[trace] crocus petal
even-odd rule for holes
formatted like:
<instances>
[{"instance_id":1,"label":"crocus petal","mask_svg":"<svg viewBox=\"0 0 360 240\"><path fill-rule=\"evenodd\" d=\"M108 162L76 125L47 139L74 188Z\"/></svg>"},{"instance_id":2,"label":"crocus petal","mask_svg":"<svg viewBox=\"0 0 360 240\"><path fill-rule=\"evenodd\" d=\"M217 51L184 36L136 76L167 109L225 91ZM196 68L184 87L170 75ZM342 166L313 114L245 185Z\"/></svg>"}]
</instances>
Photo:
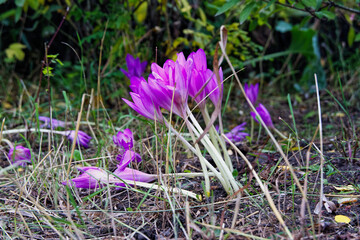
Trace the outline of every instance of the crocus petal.
<instances>
[{"instance_id":1,"label":"crocus petal","mask_svg":"<svg viewBox=\"0 0 360 240\"><path fill-rule=\"evenodd\" d=\"M117 157L118 162L119 160L119 164L117 166L118 169L121 170L125 169L130 163L131 162L135 162L133 161L140 162L142 160L140 155L130 150L126 150L124 154L119 154Z\"/></svg>"},{"instance_id":2,"label":"crocus petal","mask_svg":"<svg viewBox=\"0 0 360 240\"><path fill-rule=\"evenodd\" d=\"M73 186L77 188L86 188L91 189L98 188L104 186L108 184L114 184L118 186L124 187L125 185L122 180L129 180L145 182L149 182L155 180L156 178L155 176L144 173L140 171L134 170L129 168L125 168L122 170L116 169L113 175L104 170L97 167L81 167L77 169L83 173L77 177L72 179L67 182L67 181L62 182L63 185L69 185ZM121 189L120 187L116 189Z\"/></svg>"},{"instance_id":3,"label":"crocus petal","mask_svg":"<svg viewBox=\"0 0 360 240\"><path fill-rule=\"evenodd\" d=\"M259 105L256 109L256 110L260 116L263 121L264 121L265 125L271 128L275 127L274 126L272 122L270 114L266 108L261 104L259 104ZM251 115L256 122L258 122L255 112L251 112Z\"/></svg>"},{"instance_id":4,"label":"crocus petal","mask_svg":"<svg viewBox=\"0 0 360 240\"><path fill-rule=\"evenodd\" d=\"M119 182L119 179L112 175L107 173L106 171L97 167L80 167L77 169L83 173L79 176L70 180L67 182L65 181L61 183L64 185L71 185L77 188L89 188L91 189L98 188L109 183L110 184L114 184Z\"/></svg>"},{"instance_id":5,"label":"crocus petal","mask_svg":"<svg viewBox=\"0 0 360 240\"><path fill-rule=\"evenodd\" d=\"M258 83L254 85L250 85L252 84L248 85L247 83L245 83L244 88L245 93L253 105L255 105L255 104L257 100L259 88L259 83Z\"/></svg>"},{"instance_id":6,"label":"crocus petal","mask_svg":"<svg viewBox=\"0 0 360 240\"><path fill-rule=\"evenodd\" d=\"M89 143L92 138L84 132L79 130L76 142L82 146L86 148L88 148ZM71 130L69 131L65 131L65 134L69 140L74 141L75 137L76 130Z\"/></svg>"},{"instance_id":7,"label":"crocus petal","mask_svg":"<svg viewBox=\"0 0 360 240\"><path fill-rule=\"evenodd\" d=\"M141 115L147 118L161 122L163 121L163 117L160 110L158 105L156 105L152 99L148 94L147 92L149 92L146 87L147 86L143 87L144 83L141 89L139 89L139 93L135 93L131 92L130 94L134 102L131 102L126 99L122 99L132 108ZM148 85L146 82L145 84Z\"/></svg>"},{"instance_id":8,"label":"crocus petal","mask_svg":"<svg viewBox=\"0 0 360 240\"><path fill-rule=\"evenodd\" d=\"M48 127L49 128L51 127L50 125L52 125L52 129L53 128L61 127L65 127L65 125L66 125L64 121L61 121L53 118L52 120L48 117L43 116L39 116L38 119L43 122L44 122L41 126L40 124L40 128ZM51 124L49 123L51 122Z\"/></svg>"},{"instance_id":9,"label":"crocus petal","mask_svg":"<svg viewBox=\"0 0 360 240\"><path fill-rule=\"evenodd\" d=\"M222 68L220 68L219 71L220 80L221 84L221 89L219 89L218 83L217 79L215 75L212 71L208 69L206 72L205 77L206 81L210 80L206 86L206 93L207 95L210 94L209 97L211 101L212 101L214 105L217 105L218 101L222 101L223 89L223 75Z\"/></svg>"},{"instance_id":10,"label":"crocus petal","mask_svg":"<svg viewBox=\"0 0 360 240\"><path fill-rule=\"evenodd\" d=\"M230 132L225 134L227 138L229 138L230 141L236 143L244 140L246 136L249 136L249 134L244 132L246 123L242 123L231 130Z\"/></svg>"},{"instance_id":11,"label":"crocus petal","mask_svg":"<svg viewBox=\"0 0 360 240\"><path fill-rule=\"evenodd\" d=\"M122 170L119 169L119 168L114 171L114 174L118 177L123 180L130 180L142 182L150 182L156 180L156 176L152 175L136 170L130 168L126 168ZM122 182L117 182L119 183L115 183L115 185L122 187L124 187L126 184ZM118 188L116 189L120 189L122 188ZM132 185L134 184L129 184Z\"/></svg>"},{"instance_id":12,"label":"crocus petal","mask_svg":"<svg viewBox=\"0 0 360 240\"><path fill-rule=\"evenodd\" d=\"M10 148L8 155L8 157L13 164L16 163L18 163L18 165L23 166L28 165L26 164L31 163L31 153L30 149L27 148L19 145L14 148Z\"/></svg>"}]
</instances>

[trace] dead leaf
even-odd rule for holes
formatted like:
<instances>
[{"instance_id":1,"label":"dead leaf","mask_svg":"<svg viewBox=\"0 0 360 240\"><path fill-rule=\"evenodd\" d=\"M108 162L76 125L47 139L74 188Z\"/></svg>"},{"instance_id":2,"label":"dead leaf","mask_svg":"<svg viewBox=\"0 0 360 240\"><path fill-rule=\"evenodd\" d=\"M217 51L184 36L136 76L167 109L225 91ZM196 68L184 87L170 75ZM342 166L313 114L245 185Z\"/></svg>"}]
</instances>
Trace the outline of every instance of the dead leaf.
<instances>
[{"instance_id":1,"label":"dead leaf","mask_svg":"<svg viewBox=\"0 0 360 240\"><path fill-rule=\"evenodd\" d=\"M323 205L324 205L328 213L330 213L335 212L337 208L335 203L331 201L327 200L327 199L324 195L322 201L319 201L316 206L314 210L314 213L318 215L321 211Z\"/></svg>"},{"instance_id":2,"label":"dead leaf","mask_svg":"<svg viewBox=\"0 0 360 240\"><path fill-rule=\"evenodd\" d=\"M337 200L339 204L342 204L353 203L357 202L357 198L341 198Z\"/></svg>"},{"instance_id":3,"label":"dead leaf","mask_svg":"<svg viewBox=\"0 0 360 240\"><path fill-rule=\"evenodd\" d=\"M333 186L336 190L341 191L353 191L356 189L351 185L346 185L348 186L344 186L336 187L338 186Z\"/></svg>"}]
</instances>

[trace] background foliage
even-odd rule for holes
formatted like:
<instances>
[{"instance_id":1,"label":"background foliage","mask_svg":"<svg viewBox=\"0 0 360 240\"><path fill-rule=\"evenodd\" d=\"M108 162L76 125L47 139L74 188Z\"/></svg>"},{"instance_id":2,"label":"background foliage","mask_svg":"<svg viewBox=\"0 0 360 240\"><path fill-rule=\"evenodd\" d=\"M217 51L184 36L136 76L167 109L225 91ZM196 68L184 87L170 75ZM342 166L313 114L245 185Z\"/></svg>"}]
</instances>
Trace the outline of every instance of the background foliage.
<instances>
[{"instance_id":1,"label":"background foliage","mask_svg":"<svg viewBox=\"0 0 360 240\"><path fill-rule=\"evenodd\" d=\"M91 94L91 89L97 89L98 69L100 64L101 95L106 107L120 109L123 104L120 98L127 97L128 81L118 68L125 68L125 55L129 53L149 62L163 63L166 58L175 58L178 51L190 52L200 48L204 48L209 57L209 65L217 43L220 25L225 25L228 31L228 53L237 69L245 69L239 73L245 81L261 83L261 89L268 85L267 92L273 92L305 94L313 91L313 74L317 72L322 88L327 86L339 87L339 78L353 104L358 104L356 100L359 96L360 35L359 14L359 0L326 1L318 0L273 0L269 1L239 0L190 1L186 0L170 1L163 0L131 1L106 0L100 1L88 0L66 1L24 0L8 1L2 0L0 18L1 25L0 60L1 103L5 109L17 103L16 98L26 88L29 92L28 96L31 102L36 98L36 91L40 86L40 103L48 102L49 95L44 90L49 86L52 95L62 97L64 90L73 103L79 104L83 93ZM55 39L47 52L49 67L43 71L44 76L40 76L46 45L55 34ZM62 19L66 14L66 18L57 34L56 31ZM225 75L229 75L230 71L224 65ZM53 102L60 110L65 108Z\"/></svg>"}]
</instances>

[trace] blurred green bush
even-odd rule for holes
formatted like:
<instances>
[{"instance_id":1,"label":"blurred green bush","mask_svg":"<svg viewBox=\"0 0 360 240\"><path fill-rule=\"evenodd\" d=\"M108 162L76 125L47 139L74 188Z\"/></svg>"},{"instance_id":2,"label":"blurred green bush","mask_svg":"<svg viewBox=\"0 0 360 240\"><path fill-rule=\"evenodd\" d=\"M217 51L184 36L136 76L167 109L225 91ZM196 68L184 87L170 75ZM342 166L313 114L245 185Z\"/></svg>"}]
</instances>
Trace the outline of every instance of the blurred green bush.
<instances>
[{"instance_id":1,"label":"blurred green bush","mask_svg":"<svg viewBox=\"0 0 360 240\"><path fill-rule=\"evenodd\" d=\"M212 1L168 0L127 1L109 0L78 0L70 1L20 0L10 1L0 0L1 39L0 44L0 66L1 97L9 101L18 95L14 86L20 85L19 80L24 79L25 85L34 93L39 81L42 63L45 53L45 45L54 35L68 7L70 9L62 26L49 50L51 73L45 70L45 79L49 74L53 94L59 95L65 90L75 102L79 102L83 93L88 93L97 88L98 68L100 63L101 95L107 106L114 108L120 105L121 97L126 97L128 81L118 68L125 68L125 55L129 53L149 62L157 61L160 65L168 58L175 58L178 51L183 51L187 54L202 47L210 57L218 40L220 26L225 25L228 31L228 52L234 65L238 69L245 68L239 73L245 81L261 82L261 86L268 85L273 87L266 89L285 93L294 91L305 93L313 90L313 74L317 72L322 88L328 85L337 87L339 75L345 84L352 81L357 85L354 75L359 76L360 55L359 48L360 44L359 1L342 0L337 2L320 0L266 0L262 1L248 0L216 0ZM48 81L43 79L41 88L45 90ZM351 86L349 94L356 94L356 88ZM231 73L227 69L224 64L225 74ZM42 98L48 94L42 92Z\"/></svg>"}]
</instances>

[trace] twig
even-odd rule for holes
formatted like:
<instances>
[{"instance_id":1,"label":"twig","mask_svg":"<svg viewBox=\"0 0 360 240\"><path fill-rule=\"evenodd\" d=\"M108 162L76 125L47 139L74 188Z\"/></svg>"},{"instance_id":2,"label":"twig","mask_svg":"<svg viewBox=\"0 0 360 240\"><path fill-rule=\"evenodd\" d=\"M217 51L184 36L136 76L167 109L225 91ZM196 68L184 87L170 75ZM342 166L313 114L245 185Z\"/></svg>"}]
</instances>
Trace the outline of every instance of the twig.
<instances>
[{"instance_id":1,"label":"twig","mask_svg":"<svg viewBox=\"0 0 360 240\"><path fill-rule=\"evenodd\" d=\"M46 52L48 52L50 48L52 43L57 35L69 12L70 8L68 6L66 10L66 11L56 31L50 41L46 48ZM42 79L43 73L43 68L44 68L47 56L45 53L44 58L42 64L41 70L40 73L39 83L36 95L35 102L38 102L39 98L39 94L40 92Z\"/></svg>"}]
</instances>

